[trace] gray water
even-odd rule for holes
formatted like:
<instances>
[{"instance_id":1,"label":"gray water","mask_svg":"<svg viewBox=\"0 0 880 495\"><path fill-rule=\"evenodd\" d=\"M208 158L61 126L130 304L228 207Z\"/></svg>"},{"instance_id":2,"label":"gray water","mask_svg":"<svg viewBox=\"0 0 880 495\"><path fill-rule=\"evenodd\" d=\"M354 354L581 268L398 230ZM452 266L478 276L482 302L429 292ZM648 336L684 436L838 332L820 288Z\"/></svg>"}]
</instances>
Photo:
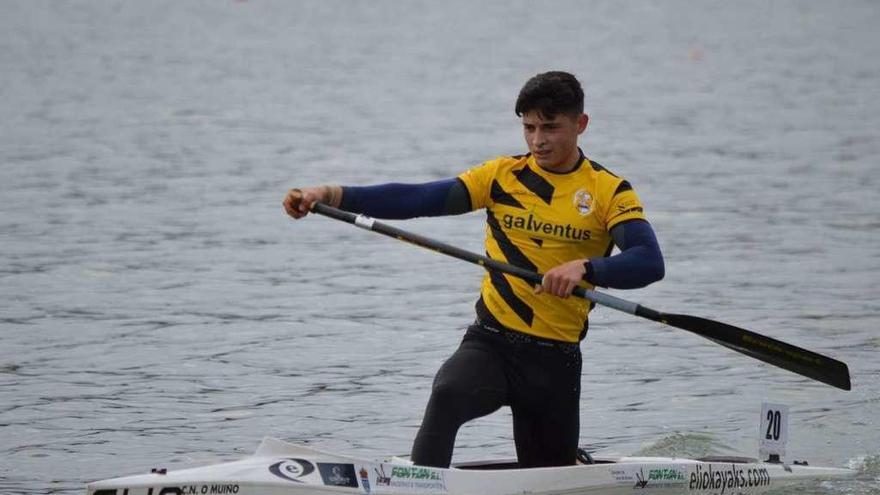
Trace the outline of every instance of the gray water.
<instances>
[{"instance_id":1,"label":"gray water","mask_svg":"<svg viewBox=\"0 0 880 495\"><path fill-rule=\"evenodd\" d=\"M481 272L476 267L323 218L292 222L279 205L288 187L321 183L417 182L448 177L491 157L525 150L512 102L526 77L554 68L573 71L584 81L591 124L581 143L589 155L631 181L643 199L667 260L667 279L649 288L616 294L664 311L694 314L732 323L844 360L852 369L853 391L844 392L747 358L696 336L606 309L597 309L585 344L581 443L606 454L694 455L724 453L756 456L760 402L783 402L791 407L791 456L818 464L859 468L858 480L812 486L799 494L880 494L880 332L880 183L880 6L875 2L405 2L282 1L148 2L3 1L0 34L0 493L81 493L87 481L163 467L173 468L233 459L251 452L264 434L369 457L409 451L437 366L453 351L471 317ZM509 412L504 410L461 429L456 460L513 454ZM483 215L414 220L399 225L480 252Z\"/></svg>"}]
</instances>

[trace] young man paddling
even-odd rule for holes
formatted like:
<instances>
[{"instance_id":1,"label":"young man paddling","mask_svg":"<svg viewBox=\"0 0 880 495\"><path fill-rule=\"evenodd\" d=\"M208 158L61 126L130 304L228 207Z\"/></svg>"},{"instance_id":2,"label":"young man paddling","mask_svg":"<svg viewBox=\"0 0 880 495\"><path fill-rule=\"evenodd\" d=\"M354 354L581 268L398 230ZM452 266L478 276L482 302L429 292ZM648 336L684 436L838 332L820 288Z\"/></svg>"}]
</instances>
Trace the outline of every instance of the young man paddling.
<instances>
[{"instance_id":1,"label":"young man paddling","mask_svg":"<svg viewBox=\"0 0 880 495\"><path fill-rule=\"evenodd\" d=\"M322 202L353 212L389 219L460 214L485 208L487 224L485 247L488 256L544 275L541 285L533 288L523 280L491 271L485 275L476 308L476 320L470 325L458 350L442 365L435 378L425 416L414 443L411 460L421 466L449 467L457 429L469 420L490 414L506 404L512 409L517 456L521 467L574 465L578 441L581 362L579 343L587 333L589 301L569 297L577 285L627 289L645 286L664 277L662 253L632 185L583 155L577 141L588 125L581 85L573 75L561 71L536 75L522 87L514 110L521 119L529 154L495 158L450 179L420 184L387 184L365 187L320 186L291 189L283 201L286 212L296 219L306 216L313 202ZM610 257L614 244L621 252Z\"/></svg>"}]
</instances>

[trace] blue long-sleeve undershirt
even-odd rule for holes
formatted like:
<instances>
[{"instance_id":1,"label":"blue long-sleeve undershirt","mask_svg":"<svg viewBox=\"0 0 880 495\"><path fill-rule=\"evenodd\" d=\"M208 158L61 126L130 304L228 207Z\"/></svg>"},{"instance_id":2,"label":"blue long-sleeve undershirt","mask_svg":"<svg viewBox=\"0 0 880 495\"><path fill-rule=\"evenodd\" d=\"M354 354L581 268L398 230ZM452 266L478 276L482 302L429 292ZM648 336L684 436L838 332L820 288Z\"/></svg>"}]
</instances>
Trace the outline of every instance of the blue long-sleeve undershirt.
<instances>
[{"instance_id":1,"label":"blue long-sleeve undershirt","mask_svg":"<svg viewBox=\"0 0 880 495\"><path fill-rule=\"evenodd\" d=\"M340 209L383 219L406 219L418 217L462 214L471 210L470 198L465 184L456 178L417 184L390 183L381 185L358 187L344 186ZM646 286L663 278L665 271L663 258L654 232L650 224L643 220L629 220L611 228L611 236L621 252L613 256L591 258L585 278L594 285L619 289L632 289Z\"/></svg>"},{"instance_id":2,"label":"blue long-sleeve undershirt","mask_svg":"<svg viewBox=\"0 0 880 495\"><path fill-rule=\"evenodd\" d=\"M664 260L654 232L650 224L643 220L630 220L614 226L611 230L612 237L621 251L617 254L609 257L590 258L586 279L595 285L619 289L629 289L640 288L662 279L665 274Z\"/></svg>"},{"instance_id":3,"label":"blue long-sleeve undershirt","mask_svg":"<svg viewBox=\"0 0 880 495\"><path fill-rule=\"evenodd\" d=\"M419 184L409 184L391 183L373 186L358 187L344 186L340 209L383 219L406 219L418 217L461 214L470 211L470 200L466 187L459 179L454 178Z\"/></svg>"}]
</instances>

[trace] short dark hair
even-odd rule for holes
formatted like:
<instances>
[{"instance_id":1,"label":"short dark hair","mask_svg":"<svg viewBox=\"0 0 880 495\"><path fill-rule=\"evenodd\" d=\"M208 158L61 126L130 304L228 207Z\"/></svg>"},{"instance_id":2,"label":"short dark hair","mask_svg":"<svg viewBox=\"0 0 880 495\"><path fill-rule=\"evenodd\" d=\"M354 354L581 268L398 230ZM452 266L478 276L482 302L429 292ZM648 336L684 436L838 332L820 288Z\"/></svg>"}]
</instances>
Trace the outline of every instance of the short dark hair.
<instances>
[{"instance_id":1,"label":"short dark hair","mask_svg":"<svg viewBox=\"0 0 880 495\"><path fill-rule=\"evenodd\" d=\"M552 119L559 113L574 116L582 114L584 110L584 93L580 83L573 74L561 71L551 71L536 75L527 81L521 90L516 101L515 112L517 116L533 111L537 111L544 117Z\"/></svg>"}]
</instances>

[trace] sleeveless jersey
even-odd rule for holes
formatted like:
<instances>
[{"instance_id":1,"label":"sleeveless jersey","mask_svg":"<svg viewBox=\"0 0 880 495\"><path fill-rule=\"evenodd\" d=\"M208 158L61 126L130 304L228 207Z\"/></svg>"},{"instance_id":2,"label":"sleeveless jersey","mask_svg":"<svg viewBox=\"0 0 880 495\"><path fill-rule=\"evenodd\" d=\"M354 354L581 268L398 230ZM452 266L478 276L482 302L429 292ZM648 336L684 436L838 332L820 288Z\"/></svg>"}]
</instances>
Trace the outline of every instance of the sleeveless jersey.
<instances>
[{"instance_id":1,"label":"sleeveless jersey","mask_svg":"<svg viewBox=\"0 0 880 495\"><path fill-rule=\"evenodd\" d=\"M469 193L472 210L485 208L487 216L485 247L488 257L541 273L570 260L609 256L614 245L609 230L616 224L628 220L645 218L641 202L629 183L581 154L581 161L574 170L564 173L556 173L541 169L530 155L501 157L486 162L460 175ZM577 296L566 299L544 293L536 295L532 286L519 278L488 271L482 282L478 313L488 311L490 317L505 327L539 337L568 342L577 342L585 336L591 303ZM593 288L589 283L582 282L582 287Z\"/></svg>"}]
</instances>

